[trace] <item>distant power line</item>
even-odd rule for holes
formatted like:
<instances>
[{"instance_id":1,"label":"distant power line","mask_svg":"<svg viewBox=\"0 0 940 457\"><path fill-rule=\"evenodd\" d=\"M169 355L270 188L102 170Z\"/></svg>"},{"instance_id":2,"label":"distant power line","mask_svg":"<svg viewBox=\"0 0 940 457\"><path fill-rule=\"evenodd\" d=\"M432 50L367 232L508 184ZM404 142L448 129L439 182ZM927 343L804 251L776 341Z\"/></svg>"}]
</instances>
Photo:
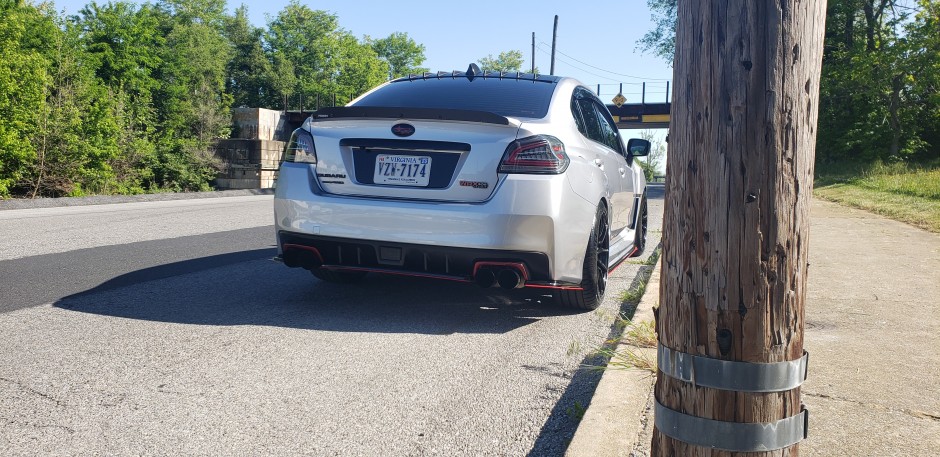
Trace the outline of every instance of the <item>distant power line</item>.
<instances>
[{"instance_id":1,"label":"distant power line","mask_svg":"<svg viewBox=\"0 0 940 457\"><path fill-rule=\"evenodd\" d=\"M583 72L606 80L616 82L620 80L595 73L580 67L570 62L565 59L559 58L559 60L563 61L576 69ZM541 51L545 54L550 56L550 50L545 50L541 45L537 45L537 49Z\"/></svg>"},{"instance_id":2,"label":"distant power line","mask_svg":"<svg viewBox=\"0 0 940 457\"><path fill-rule=\"evenodd\" d=\"M623 77L651 81L667 81L670 79L654 78L648 78L637 76L620 73L609 70L595 66L577 59L558 50L556 45L556 52L574 61L587 66L604 72ZM543 45L547 46L551 46L550 45L540 40L539 42Z\"/></svg>"}]
</instances>

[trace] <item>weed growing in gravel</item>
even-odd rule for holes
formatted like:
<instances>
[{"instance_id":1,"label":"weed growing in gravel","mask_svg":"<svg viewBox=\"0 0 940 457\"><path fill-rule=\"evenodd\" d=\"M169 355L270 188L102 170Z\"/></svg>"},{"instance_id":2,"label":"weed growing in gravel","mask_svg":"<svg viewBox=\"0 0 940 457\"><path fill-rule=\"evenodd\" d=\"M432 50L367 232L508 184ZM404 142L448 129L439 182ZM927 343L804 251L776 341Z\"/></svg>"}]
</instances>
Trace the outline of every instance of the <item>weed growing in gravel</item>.
<instances>
[{"instance_id":1,"label":"weed growing in gravel","mask_svg":"<svg viewBox=\"0 0 940 457\"><path fill-rule=\"evenodd\" d=\"M639 281L636 287L622 291L618 297L622 303L637 304L644 294L650 277L652 273L652 269L642 269L638 276ZM652 266L656 264L660 256L661 248L657 248L649 257L648 259L642 261L642 265L648 266Z\"/></svg>"},{"instance_id":2,"label":"weed growing in gravel","mask_svg":"<svg viewBox=\"0 0 940 457\"><path fill-rule=\"evenodd\" d=\"M620 350L609 350L609 360L606 369L637 369L647 371L651 374L655 374L657 367L655 357L648 355L646 351L640 351L621 346Z\"/></svg>"},{"instance_id":3,"label":"weed growing in gravel","mask_svg":"<svg viewBox=\"0 0 940 457\"><path fill-rule=\"evenodd\" d=\"M619 333L621 337L608 339L603 346L595 352L596 356L608 360L606 367L587 367L594 369L639 369L655 373L656 367L656 362L653 355L643 349L655 348L657 341L654 325L652 321L634 322L622 317L618 324L624 328Z\"/></svg>"},{"instance_id":4,"label":"weed growing in gravel","mask_svg":"<svg viewBox=\"0 0 940 457\"><path fill-rule=\"evenodd\" d=\"M575 355L580 354L582 351L581 343L580 342L575 340L570 342L567 350L567 354L569 357Z\"/></svg>"},{"instance_id":5,"label":"weed growing in gravel","mask_svg":"<svg viewBox=\"0 0 940 457\"><path fill-rule=\"evenodd\" d=\"M630 323L627 330L621 340L626 343L635 346L643 348L652 348L657 346L657 339L655 331L654 323L650 321L643 321L638 323Z\"/></svg>"},{"instance_id":6,"label":"weed growing in gravel","mask_svg":"<svg viewBox=\"0 0 940 457\"><path fill-rule=\"evenodd\" d=\"M632 314L620 313L616 318L613 324L613 337L605 341L601 348L597 349L593 354L595 358L606 362L606 366L586 365L582 368L600 370L611 368L616 369L638 369L655 373L656 368L655 353L649 350L656 347L657 341L654 323L649 321L633 322L630 318ZM637 286L623 291L618 297L624 305L632 305L634 310L644 294L652 272L652 268L643 268L639 274ZM646 260L642 261L645 266L654 266L659 259L662 250L658 247Z\"/></svg>"},{"instance_id":7,"label":"weed growing in gravel","mask_svg":"<svg viewBox=\"0 0 940 457\"><path fill-rule=\"evenodd\" d=\"M626 263L636 265L643 265L650 266L655 265L658 260L661 253L661 248L657 248L648 258L644 259L633 259L626 261Z\"/></svg>"},{"instance_id":8,"label":"weed growing in gravel","mask_svg":"<svg viewBox=\"0 0 940 457\"><path fill-rule=\"evenodd\" d=\"M577 422L579 422L583 419L586 409L580 402L576 401L574 405L570 407L566 408L566 413L569 417Z\"/></svg>"},{"instance_id":9,"label":"weed growing in gravel","mask_svg":"<svg viewBox=\"0 0 940 457\"><path fill-rule=\"evenodd\" d=\"M637 304L645 292L651 271L640 271L640 280L636 287L625 290L621 292L618 298L623 303Z\"/></svg>"}]
</instances>

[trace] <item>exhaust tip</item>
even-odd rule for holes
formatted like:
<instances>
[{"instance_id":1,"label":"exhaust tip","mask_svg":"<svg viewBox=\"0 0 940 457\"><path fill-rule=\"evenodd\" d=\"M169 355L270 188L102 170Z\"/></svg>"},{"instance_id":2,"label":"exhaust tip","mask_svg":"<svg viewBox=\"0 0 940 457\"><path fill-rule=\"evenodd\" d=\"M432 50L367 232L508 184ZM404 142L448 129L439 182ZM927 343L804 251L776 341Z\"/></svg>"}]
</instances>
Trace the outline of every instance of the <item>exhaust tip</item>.
<instances>
[{"instance_id":1,"label":"exhaust tip","mask_svg":"<svg viewBox=\"0 0 940 457\"><path fill-rule=\"evenodd\" d=\"M513 269L502 269L497 276L497 280L500 286L504 289L515 289L524 287L524 283L519 273Z\"/></svg>"},{"instance_id":2,"label":"exhaust tip","mask_svg":"<svg viewBox=\"0 0 940 457\"><path fill-rule=\"evenodd\" d=\"M318 268L323 265L318 256L313 253L313 252L301 249L286 249L282 255L284 264L290 268L303 268L309 270L313 270Z\"/></svg>"},{"instance_id":3,"label":"exhaust tip","mask_svg":"<svg viewBox=\"0 0 940 457\"><path fill-rule=\"evenodd\" d=\"M495 284L496 280L496 276L491 269L484 268L479 270L476 274L474 278L477 285L483 288L487 288L491 287Z\"/></svg>"},{"instance_id":4,"label":"exhaust tip","mask_svg":"<svg viewBox=\"0 0 940 457\"><path fill-rule=\"evenodd\" d=\"M300 253L296 250L286 250L282 256L282 260L285 265L290 268L296 268L301 266Z\"/></svg>"}]
</instances>

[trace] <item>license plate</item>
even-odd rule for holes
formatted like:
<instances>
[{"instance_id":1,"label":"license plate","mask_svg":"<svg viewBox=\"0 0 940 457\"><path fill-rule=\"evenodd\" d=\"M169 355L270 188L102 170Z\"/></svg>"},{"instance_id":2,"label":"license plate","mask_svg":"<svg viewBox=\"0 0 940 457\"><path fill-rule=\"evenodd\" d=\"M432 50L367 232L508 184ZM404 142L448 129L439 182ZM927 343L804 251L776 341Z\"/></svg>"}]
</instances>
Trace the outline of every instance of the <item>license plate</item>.
<instances>
[{"instance_id":1,"label":"license plate","mask_svg":"<svg viewBox=\"0 0 940 457\"><path fill-rule=\"evenodd\" d=\"M381 154L376 157L376 164L373 183L378 184L427 187L429 181L432 161L431 157L423 156Z\"/></svg>"}]
</instances>

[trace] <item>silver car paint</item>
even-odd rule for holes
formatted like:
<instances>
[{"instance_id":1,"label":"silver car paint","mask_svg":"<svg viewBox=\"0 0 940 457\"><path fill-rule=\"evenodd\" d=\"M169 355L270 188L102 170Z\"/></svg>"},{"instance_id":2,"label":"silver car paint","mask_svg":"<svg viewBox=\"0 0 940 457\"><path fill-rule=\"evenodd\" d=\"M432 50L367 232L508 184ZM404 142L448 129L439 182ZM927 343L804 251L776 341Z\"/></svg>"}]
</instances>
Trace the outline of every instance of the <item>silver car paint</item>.
<instances>
[{"instance_id":1,"label":"silver car paint","mask_svg":"<svg viewBox=\"0 0 940 457\"><path fill-rule=\"evenodd\" d=\"M277 182L274 205L277 230L344 238L444 246L543 252L548 256L552 280L574 283L581 282L585 250L599 204L613 206L608 216L612 222L611 264L627 255L633 244L634 196L640 196L645 185L641 172L618 154L581 135L571 117L570 100L578 82L568 78L559 80L548 115L541 119L510 119L509 127L462 123L459 135L443 127L453 127L454 122L391 120L350 120L306 121L304 127L313 132L318 153L323 146L324 158L318 165L283 163ZM351 181L349 152L339 150L338 140L355 127L361 127L354 136L366 138L390 138L390 125L405 121L414 124L429 139L472 143L475 149L489 144L498 151L496 164L510 140L538 134L548 134L561 139L571 160L568 170L562 175L500 174L488 194L442 190L437 198L428 199L426 189L393 188L386 186L358 186L368 189L369 197L364 197L354 184L323 184L316 174L346 174ZM456 181L494 173L496 166L479 163L468 167L468 161L463 157L450 189ZM481 146L467 139L482 139Z\"/></svg>"},{"instance_id":2,"label":"silver car paint","mask_svg":"<svg viewBox=\"0 0 940 457\"><path fill-rule=\"evenodd\" d=\"M281 169L275 193L274 208L277 230L334 237L443 246L542 252L548 255L554 280L580 282L584 253L596 208L572 191L566 175L543 176L533 175L512 175L503 177L492 199L481 203L464 203L387 200L331 195L316 195L311 187L316 166L286 162ZM531 196L548 196L548 198L531 198Z\"/></svg>"}]
</instances>

